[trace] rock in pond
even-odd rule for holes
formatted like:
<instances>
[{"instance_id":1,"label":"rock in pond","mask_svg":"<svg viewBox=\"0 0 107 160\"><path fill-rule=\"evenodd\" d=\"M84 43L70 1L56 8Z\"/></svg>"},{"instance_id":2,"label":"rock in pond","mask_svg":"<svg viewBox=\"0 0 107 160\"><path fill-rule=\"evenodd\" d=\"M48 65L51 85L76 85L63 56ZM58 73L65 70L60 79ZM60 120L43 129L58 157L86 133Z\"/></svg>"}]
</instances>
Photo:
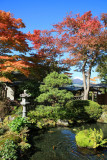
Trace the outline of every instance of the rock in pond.
<instances>
[{"instance_id":1,"label":"rock in pond","mask_svg":"<svg viewBox=\"0 0 107 160\"><path fill-rule=\"evenodd\" d=\"M64 126L65 127L69 126L69 124L67 120L61 120L59 119L56 124L59 126Z\"/></svg>"}]
</instances>

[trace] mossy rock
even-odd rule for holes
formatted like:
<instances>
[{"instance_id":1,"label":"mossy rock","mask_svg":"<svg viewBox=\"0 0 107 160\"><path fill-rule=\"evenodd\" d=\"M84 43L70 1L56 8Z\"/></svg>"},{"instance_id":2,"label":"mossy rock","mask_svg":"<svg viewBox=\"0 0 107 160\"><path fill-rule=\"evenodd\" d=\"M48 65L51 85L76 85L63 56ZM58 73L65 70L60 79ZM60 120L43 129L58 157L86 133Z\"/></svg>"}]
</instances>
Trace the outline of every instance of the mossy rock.
<instances>
[{"instance_id":1,"label":"mossy rock","mask_svg":"<svg viewBox=\"0 0 107 160\"><path fill-rule=\"evenodd\" d=\"M78 132L76 136L76 142L77 146L81 147L92 148L96 148L100 146L103 147L106 143L107 145L107 139L103 139L103 133L101 129L99 130L94 129L93 131L90 127L90 129L83 130Z\"/></svg>"},{"instance_id":2,"label":"mossy rock","mask_svg":"<svg viewBox=\"0 0 107 160\"><path fill-rule=\"evenodd\" d=\"M69 126L69 122L67 120L63 120L59 119L57 121L57 126L61 126L68 127Z\"/></svg>"}]
</instances>

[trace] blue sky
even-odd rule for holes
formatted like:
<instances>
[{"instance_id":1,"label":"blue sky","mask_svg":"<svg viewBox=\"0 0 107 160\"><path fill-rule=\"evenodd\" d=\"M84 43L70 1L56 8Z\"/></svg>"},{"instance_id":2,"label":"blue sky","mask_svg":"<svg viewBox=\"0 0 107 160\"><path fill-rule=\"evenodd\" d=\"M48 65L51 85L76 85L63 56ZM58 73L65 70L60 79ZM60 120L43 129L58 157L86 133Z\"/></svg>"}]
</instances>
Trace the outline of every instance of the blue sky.
<instances>
[{"instance_id":1,"label":"blue sky","mask_svg":"<svg viewBox=\"0 0 107 160\"><path fill-rule=\"evenodd\" d=\"M80 13L81 15L90 10L91 10L93 15L96 16L100 16L101 13L107 13L107 0L1 0L0 3L0 10L9 11L11 12L9 13L13 13L15 18L21 18L27 27L22 31L26 33L29 31L32 33L34 29L38 29L42 30L47 29L51 29L53 24L55 24L58 22L62 21L66 14L72 11L73 14ZM80 77L83 76L79 73L75 73L74 72L73 77ZM92 77L96 76L97 74L94 72L93 71Z\"/></svg>"}]
</instances>

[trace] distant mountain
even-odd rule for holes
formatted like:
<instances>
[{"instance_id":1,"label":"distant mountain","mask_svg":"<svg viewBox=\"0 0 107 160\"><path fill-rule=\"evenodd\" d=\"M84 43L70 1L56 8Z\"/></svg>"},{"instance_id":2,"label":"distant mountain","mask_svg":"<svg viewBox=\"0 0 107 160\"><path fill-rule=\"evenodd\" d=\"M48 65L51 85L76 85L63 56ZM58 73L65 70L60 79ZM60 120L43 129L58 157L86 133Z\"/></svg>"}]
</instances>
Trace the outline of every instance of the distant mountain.
<instances>
[{"instance_id":1,"label":"distant mountain","mask_svg":"<svg viewBox=\"0 0 107 160\"><path fill-rule=\"evenodd\" d=\"M78 84L82 85L83 84L83 80L82 80L78 78L74 78L73 80L73 84Z\"/></svg>"}]
</instances>

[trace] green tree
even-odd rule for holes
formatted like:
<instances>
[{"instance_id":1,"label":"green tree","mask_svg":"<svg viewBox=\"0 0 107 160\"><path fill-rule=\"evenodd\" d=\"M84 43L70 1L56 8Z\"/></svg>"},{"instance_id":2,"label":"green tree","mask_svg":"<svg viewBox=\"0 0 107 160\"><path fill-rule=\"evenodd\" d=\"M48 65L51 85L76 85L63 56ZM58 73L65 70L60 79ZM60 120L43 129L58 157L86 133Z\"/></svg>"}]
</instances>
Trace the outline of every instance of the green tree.
<instances>
[{"instance_id":1,"label":"green tree","mask_svg":"<svg viewBox=\"0 0 107 160\"><path fill-rule=\"evenodd\" d=\"M99 76L101 79L103 83L107 84L107 56L103 57L99 60L99 65L98 65L96 70L99 74Z\"/></svg>"},{"instance_id":2,"label":"green tree","mask_svg":"<svg viewBox=\"0 0 107 160\"><path fill-rule=\"evenodd\" d=\"M39 104L41 104L45 106L49 106L56 107L54 106L62 107L66 104L65 103L73 97L73 94L72 93L65 90L60 90L59 87L62 87L66 85L71 84L71 79L67 76L64 74L58 74L57 72L53 72L46 76L48 77L44 78L43 83L44 84L40 85L40 92L41 92L40 96L37 97L36 100Z\"/></svg>"}]
</instances>

